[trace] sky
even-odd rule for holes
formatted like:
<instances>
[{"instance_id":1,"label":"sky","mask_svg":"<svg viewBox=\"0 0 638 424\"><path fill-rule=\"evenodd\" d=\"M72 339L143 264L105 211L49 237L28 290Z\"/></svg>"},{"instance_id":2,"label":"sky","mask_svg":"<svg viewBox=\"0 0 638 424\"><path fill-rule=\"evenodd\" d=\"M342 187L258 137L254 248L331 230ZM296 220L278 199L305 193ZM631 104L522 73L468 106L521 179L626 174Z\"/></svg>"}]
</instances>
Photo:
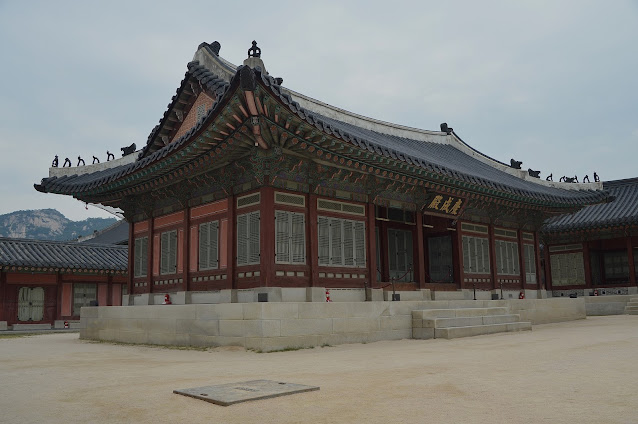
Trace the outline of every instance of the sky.
<instances>
[{"instance_id":1,"label":"sky","mask_svg":"<svg viewBox=\"0 0 638 424\"><path fill-rule=\"evenodd\" d=\"M0 0L0 215L17 210L55 208L72 220L111 216L107 212L67 196L38 193L32 186L46 176L54 156L69 157L75 167L78 155L90 164L93 154L104 162L107 150L121 156L120 147L135 143L140 149L164 113L200 43L220 41L222 58L241 65L253 40L257 40L268 73L284 79L284 86L332 105L372 118L427 130L437 130L446 121L465 142L485 154L508 164L511 157L523 161L523 169L541 170L541 175L591 177L595 170L603 181L638 177L638 0L484 1L319 1L236 2L194 1Z\"/></svg>"}]
</instances>

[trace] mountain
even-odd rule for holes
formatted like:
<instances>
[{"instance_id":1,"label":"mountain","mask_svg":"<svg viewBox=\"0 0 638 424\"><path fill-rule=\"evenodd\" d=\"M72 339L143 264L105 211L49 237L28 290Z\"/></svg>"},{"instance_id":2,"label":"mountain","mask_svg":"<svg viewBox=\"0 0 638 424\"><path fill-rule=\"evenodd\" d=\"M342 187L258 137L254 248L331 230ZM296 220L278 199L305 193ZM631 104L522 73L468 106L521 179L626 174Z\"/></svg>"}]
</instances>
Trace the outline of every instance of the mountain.
<instances>
[{"instance_id":1,"label":"mountain","mask_svg":"<svg viewBox=\"0 0 638 424\"><path fill-rule=\"evenodd\" d=\"M100 230L116 222L117 218L89 218L82 221L71 221L58 211L54 209L44 209L40 210L28 210L12 212L4 215L0 215L0 237L35 239L45 240L64 241L75 240L80 236L85 236L91 234L96 230Z\"/></svg>"}]
</instances>

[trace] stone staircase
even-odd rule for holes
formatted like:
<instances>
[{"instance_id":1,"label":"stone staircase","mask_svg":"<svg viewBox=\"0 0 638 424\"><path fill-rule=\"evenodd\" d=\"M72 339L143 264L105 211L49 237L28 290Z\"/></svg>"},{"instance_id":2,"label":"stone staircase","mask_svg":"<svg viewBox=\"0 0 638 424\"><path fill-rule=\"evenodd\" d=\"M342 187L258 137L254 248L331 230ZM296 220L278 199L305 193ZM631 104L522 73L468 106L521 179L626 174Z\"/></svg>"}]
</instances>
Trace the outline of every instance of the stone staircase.
<instances>
[{"instance_id":1,"label":"stone staircase","mask_svg":"<svg viewBox=\"0 0 638 424\"><path fill-rule=\"evenodd\" d=\"M414 339L425 339L440 338L449 339L496 333L529 330L533 329L530 322L521 322L519 314L511 314L508 307L485 307L480 308L436 309L416 310L412 312L412 330Z\"/></svg>"},{"instance_id":2,"label":"stone staircase","mask_svg":"<svg viewBox=\"0 0 638 424\"><path fill-rule=\"evenodd\" d=\"M638 297L632 297L625 307L625 313L627 314L634 315L638 315Z\"/></svg>"}]
</instances>

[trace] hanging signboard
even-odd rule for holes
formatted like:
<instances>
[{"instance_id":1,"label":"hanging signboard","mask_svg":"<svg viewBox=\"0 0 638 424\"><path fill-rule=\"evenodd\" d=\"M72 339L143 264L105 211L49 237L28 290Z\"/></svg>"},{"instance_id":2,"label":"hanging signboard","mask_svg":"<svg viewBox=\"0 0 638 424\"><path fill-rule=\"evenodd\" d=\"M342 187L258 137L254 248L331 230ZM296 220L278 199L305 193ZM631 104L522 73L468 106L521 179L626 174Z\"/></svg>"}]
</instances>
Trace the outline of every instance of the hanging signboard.
<instances>
[{"instance_id":1,"label":"hanging signboard","mask_svg":"<svg viewBox=\"0 0 638 424\"><path fill-rule=\"evenodd\" d=\"M435 213L450 216L459 216L466 202L466 199L456 196L431 192L426 196L426 200L423 209L423 213Z\"/></svg>"}]
</instances>

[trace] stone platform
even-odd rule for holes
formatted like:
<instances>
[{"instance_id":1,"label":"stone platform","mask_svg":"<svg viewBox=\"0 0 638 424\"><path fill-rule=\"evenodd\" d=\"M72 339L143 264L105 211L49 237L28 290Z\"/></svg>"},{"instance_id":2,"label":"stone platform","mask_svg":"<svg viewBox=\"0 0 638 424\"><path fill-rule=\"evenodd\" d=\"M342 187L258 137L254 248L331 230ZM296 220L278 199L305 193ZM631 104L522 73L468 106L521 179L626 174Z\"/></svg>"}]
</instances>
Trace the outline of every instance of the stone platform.
<instances>
[{"instance_id":1,"label":"stone platform","mask_svg":"<svg viewBox=\"0 0 638 424\"><path fill-rule=\"evenodd\" d=\"M413 337L413 311L432 309L450 309L502 307L519 316L521 321L537 324L566 321L586 318L584 299L554 298L551 299L477 300L334 302L229 303L220 304L82 307L80 338L87 339L133 343L192 346L241 346L259 351L271 351L284 349L404 339Z\"/></svg>"}]
</instances>

